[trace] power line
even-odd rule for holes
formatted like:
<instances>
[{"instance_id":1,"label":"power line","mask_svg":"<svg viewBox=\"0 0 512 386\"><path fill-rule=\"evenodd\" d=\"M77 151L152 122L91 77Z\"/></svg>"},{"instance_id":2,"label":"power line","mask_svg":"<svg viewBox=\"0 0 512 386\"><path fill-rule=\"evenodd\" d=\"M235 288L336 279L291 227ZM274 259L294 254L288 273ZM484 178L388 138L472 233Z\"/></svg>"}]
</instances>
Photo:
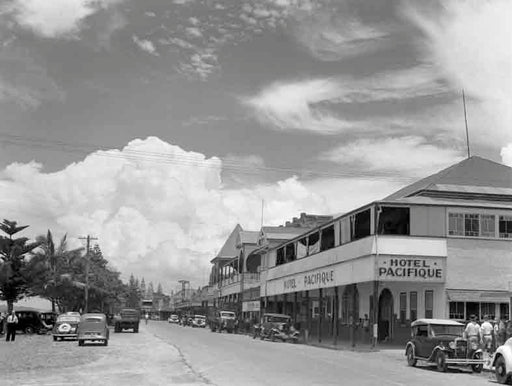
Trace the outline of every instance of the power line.
<instances>
[{"instance_id":1,"label":"power line","mask_svg":"<svg viewBox=\"0 0 512 386\"><path fill-rule=\"evenodd\" d=\"M380 171L377 173L369 171L353 171L327 172L315 170L258 166L257 165L243 166L239 162L217 157L222 164L216 165L203 158L183 154L179 155L166 153L125 149L121 152L120 150L102 150L100 146L86 143L71 143L55 140L50 140L42 138L32 138L0 132L0 141L4 144L23 147L38 148L42 148L54 151L70 153L90 153L94 152L97 156L114 159L120 159L132 161L141 161L154 162L160 164L169 164L183 166L190 166L214 169L218 169L246 174L280 173L338 178L366 178L372 180L384 180L400 182L409 182L415 178L398 176L395 172L389 171Z\"/></svg>"},{"instance_id":2,"label":"power line","mask_svg":"<svg viewBox=\"0 0 512 386\"><path fill-rule=\"evenodd\" d=\"M90 254L90 241L93 240L99 240L96 238L92 237L89 235L85 236L87 237L79 237L79 239L84 240L86 240L87 245L86 246L86 262L85 283L85 292L84 296L85 298L84 313L88 312L89 279Z\"/></svg>"}]
</instances>

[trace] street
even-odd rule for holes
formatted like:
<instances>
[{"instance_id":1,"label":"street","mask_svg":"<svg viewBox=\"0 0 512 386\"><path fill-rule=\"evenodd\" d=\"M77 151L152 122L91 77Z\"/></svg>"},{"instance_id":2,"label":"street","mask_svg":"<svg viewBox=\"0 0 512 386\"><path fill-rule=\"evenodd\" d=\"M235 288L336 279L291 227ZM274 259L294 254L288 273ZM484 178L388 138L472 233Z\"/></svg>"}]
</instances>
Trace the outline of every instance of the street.
<instances>
[{"instance_id":1,"label":"street","mask_svg":"<svg viewBox=\"0 0 512 386\"><path fill-rule=\"evenodd\" d=\"M431 368L424 367L412 368L407 366L402 350L383 350L379 352L362 352L340 351L301 345L255 340L248 336L223 333L212 333L208 328L196 329L174 325L158 321L150 321L147 326L142 322L139 334L128 332L114 334L112 330L108 347L94 346L78 347L76 341L54 342L50 336L28 336L20 334L14 343L0 342L2 385L90 385L94 384L113 385L187 385L340 385L436 385L476 385L495 384L493 375L488 373L476 374L451 368L447 373L440 373Z\"/></svg>"}]
</instances>

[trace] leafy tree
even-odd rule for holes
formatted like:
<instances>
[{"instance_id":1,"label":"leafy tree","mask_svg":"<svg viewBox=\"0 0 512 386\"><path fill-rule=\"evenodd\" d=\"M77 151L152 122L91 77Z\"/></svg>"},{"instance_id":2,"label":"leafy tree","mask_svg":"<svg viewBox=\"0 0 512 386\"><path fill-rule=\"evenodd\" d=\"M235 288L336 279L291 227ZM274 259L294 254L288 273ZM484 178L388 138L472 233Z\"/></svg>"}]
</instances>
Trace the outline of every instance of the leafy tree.
<instances>
[{"instance_id":1,"label":"leafy tree","mask_svg":"<svg viewBox=\"0 0 512 386\"><path fill-rule=\"evenodd\" d=\"M65 303L74 303L69 301L69 297L78 298L83 291L84 283L75 279L80 276L81 252L83 248L79 248L72 250L67 250L67 237L65 234L57 247L54 242L52 233L48 229L47 236L38 236L37 241L40 242L40 247L33 253L29 264L29 268L33 277L30 288L33 294L43 297L51 301L52 305L52 311L56 312L56 304L62 312Z\"/></svg>"},{"instance_id":2,"label":"leafy tree","mask_svg":"<svg viewBox=\"0 0 512 386\"><path fill-rule=\"evenodd\" d=\"M153 299L154 290L153 288L153 284L154 283L150 282L147 288L146 297L146 299Z\"/></svg>"},{"instance_id":3,"label":"leafy tree","mask_svg":"<svg viewBox=\"0 0 512 386\"><path fill-rule=\"evenodd\" d=\"M145 297L146 295L146 287L144 278L142 278L140 285L140 287L141 295Z\"/></svg>"},{"instance_id":4,"label":"leafy tree","mask_svg":"<svg viewBox=\"0 0 512 386\"><path fill-rule=\"evenodd\" d=\"M29 239L25 237L14 239L13 236L19 232L27 228L29 226L17 226L17 222L4 219L0 226L0 230L8 236L0 236L0 298L7 301L8 308L8 312L12 311L14 302L20 299L28 293L28 284L30 280L29 273L26 268L27 264L25 258L27 254L39 246L39 242L28 243Z\"/></svg>"},{"instance_id":5,"label":"leafy tree","mask_svg":"<svg viewBox=\"0 0 512 386\"><path fill-rule=\"evenodd\" d=\"M138 284L138 280L134 279L134 278L133 274L131 274L126 290L125 298L126 300L126 306L132 308L139 308L141 299L141 294L140 289Z\"/></svg>"},{"instance_id":6,"label":"leafy tree","mask_svg":"<svg viewBox=\"0 0 512 386\"><path fill-rule=\"evenodd\" d=\"M158 283L157 292L157 294L162 295L163 293L161 283Z\"/></svg>"}]
</instances>

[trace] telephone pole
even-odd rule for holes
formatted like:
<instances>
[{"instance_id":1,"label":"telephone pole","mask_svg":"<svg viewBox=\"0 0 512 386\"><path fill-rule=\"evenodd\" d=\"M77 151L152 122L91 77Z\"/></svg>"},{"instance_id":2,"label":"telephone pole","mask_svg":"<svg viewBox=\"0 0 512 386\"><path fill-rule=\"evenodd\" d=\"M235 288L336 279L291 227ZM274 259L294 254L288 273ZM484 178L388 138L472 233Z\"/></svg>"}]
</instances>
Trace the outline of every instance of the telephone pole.
<instances>
[{"instance_id":1,"label":"telephone pole","mask_svg":"<svg viewBox=\"0 0 512 386\"><path fill-rule=\"evenodd\" d=\"M85 298L84 313L88 313L88 308L89 286L89 277L90 255L90 241L93 240L99 240L96 238L92 237L88 234L87 237L79 237L79 239L84 240L86 240L86 260L85 281Z\"/></svg>"}]
</instances>

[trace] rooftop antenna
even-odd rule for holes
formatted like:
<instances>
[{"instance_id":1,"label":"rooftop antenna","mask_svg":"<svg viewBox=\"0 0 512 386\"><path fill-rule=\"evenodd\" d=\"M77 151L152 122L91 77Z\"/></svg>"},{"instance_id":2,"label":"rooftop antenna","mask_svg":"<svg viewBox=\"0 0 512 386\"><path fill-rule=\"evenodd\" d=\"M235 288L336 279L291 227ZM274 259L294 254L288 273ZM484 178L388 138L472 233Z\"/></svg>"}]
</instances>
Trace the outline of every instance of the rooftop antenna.
<instances>
[{"instance_id":1,"label":"rooftop antenna","mask_svg":"<svg viewBox=\"0 0 512 386\"><path fill-rule=\"evenodd\" d=\"M469 134L468 128L467 117L466 106L464 89L462 89L462 95L464 112L465 126L466 131L467 149L467 154L469 160L470 156Z\"/></svg>"},{"instance_id":2,"label":"rooftop antenna","mask_svg":"<svg viewBox=\"0 0 512 386\"><path fill-rule=\"evenodd\" d=\"M263 226L263 221L264 205L264 199L262 199L261 217L261 229Z\"/></svg>"}]
</instances>

